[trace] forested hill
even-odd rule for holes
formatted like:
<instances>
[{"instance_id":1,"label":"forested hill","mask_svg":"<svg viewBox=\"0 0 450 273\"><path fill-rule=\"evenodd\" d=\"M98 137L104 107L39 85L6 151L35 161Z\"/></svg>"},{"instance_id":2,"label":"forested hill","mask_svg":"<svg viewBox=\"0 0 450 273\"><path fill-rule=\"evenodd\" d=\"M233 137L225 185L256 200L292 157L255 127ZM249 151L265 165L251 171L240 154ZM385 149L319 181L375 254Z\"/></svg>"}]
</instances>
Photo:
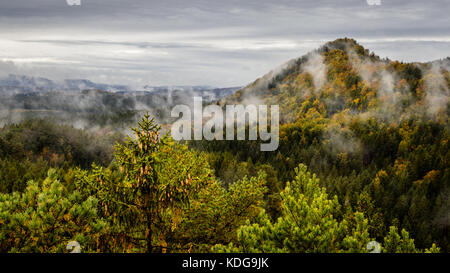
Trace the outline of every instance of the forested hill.
<instances>
[{"instance_id":1,"label":"forested hill","mask_svg":"<svg viewBox=\"0 0 450 273\"><path fill-rule=\"evenodd\" d=\"M353 39L344 38L327 43L320 48L306 55L288 62L255 81L233 95L221 100L220 104L226 104L232 102L246 104L264 102L270 104L279 104L282 112L282 123L289 123L294 122L313 109L323 116L331 118L335 114L348 110L353 115L365 113L366 117L375 117L394 122L416 115L423 115L432 118L438 117L441 122L447 122L448 114L448 101L450 81L450 57L429 63L407 63L382 59L360 45Z\"/></svg>"},{"instance_id":2,"label":"forested hill","mask_svg":"<svg viewBox=\"0 0 450 273\"><path fill-rule=\"evenodd\" d=\"M231 153L237 161L270 164L277 174L277 179L283 183L295 177L294 167L302 162L320 177L321 184L325 186L331 195L337 195L343 206L350 210L365 210L370 217L371 232L380 237L388 231L387 226L393 224L409 230L419 246L426 246L435 241L446 251L450 251L449 230L450 195L449 130L450 58L427 63L407 63L382 59L361 46L355 40L346 38L329 42L317 50L297 59L292 60L230 96L219 101L220 106L234 103L280 105L280 146L276 152L259 152L259 143L242 141L228 142L209 142L193 143L197 148L213 152L225 159ZM233 168L225 164L216 165L216 173L229 174Z\"/></svg>"}]
</instances>

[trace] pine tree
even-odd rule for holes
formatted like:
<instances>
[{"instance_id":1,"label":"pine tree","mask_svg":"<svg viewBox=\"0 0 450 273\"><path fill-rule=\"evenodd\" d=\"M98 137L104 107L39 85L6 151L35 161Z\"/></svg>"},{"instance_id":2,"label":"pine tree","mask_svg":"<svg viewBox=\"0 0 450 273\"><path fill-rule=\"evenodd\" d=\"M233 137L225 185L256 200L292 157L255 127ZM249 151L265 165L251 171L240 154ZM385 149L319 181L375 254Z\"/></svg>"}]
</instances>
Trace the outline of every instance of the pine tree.
<instances>
[{"instance_id":1,"label":"pine tree","mask_svg":"<svg viewBox=\"0 0 450 273\"><path fill-rule=\"evenodd\" d=\"M189 202L189 196L197 192L213 175L208 167L198 154L187 151L187 147L176 143L166 135L160 138L159 127L147 113L138 124L138 128L132 128L136 138L134 139L129 136L125 143L116 145L115 159L120 170L118 173L94 165L92 172L80 171L77 184L79 188L85 189L86 194L93 194L98 197L103 214L114 224L115 233L112 237L122 236L123 240L121 251L141 251L144 247L146 252L167 251L167 242L163 232L167 226L176 226L180 219L180 212ZM141 244L145 241L145 246Z\"/></svg>"},{"instance_id":2,"label":"pine tree","mask_svg":"<svg viewBox=\"0 0 450 273\"><path fill-rule=\"evenodd\" d=\"M44 182L40 186L37 182L29 181L26 190L22 193L0 194L0 252L64 252L69 241L75 240L80 243L82 252L96 251L98 247L97 241L107 230L107 223L97 215L97 200L93 197L84 198L79 191L69 192L56 177L56 170L50 170Z\"/></svg>"},{"instance_id":3,"label":"pine tree","mask_svg":"<svg viewBox=\"0 0 450 273\"><path fill-rule=\"evenodd\" d=\"M318 178L308 172L306 166L300 164L296 170L296 177L292 182L288 183L281 195L282 216L276 221L272 222L267 214L263 211L254 223L248 222L238 230L238 237L237 244L217 245L211 249L216 252L261 252L265 253L282 252L369 252L368 243L373 240L369 234L369 222L361 212L347 213L344 219L341 218L340 206L337 197L329 198L324 187L320 187ZM385 246L383 250L389 252L417 252L413 240L409 238L409 234L403 230L400 237L395 227L391 227L391 232L384 240ZM434 245L426 252L435 252L440 250Z\"/></svg>"}]
</instances>

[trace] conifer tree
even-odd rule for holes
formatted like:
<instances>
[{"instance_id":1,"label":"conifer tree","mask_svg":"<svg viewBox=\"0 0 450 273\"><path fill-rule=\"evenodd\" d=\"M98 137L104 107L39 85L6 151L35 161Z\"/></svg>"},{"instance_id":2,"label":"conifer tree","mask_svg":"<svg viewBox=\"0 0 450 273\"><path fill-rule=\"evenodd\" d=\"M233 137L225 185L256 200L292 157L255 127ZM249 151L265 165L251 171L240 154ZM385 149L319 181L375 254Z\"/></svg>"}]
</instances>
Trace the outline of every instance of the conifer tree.
<instances>
[{"instance_id":1,"label":"conifer tree","mask_svg":"<svg viewBox=\"0 0 450 273\"><path fill-rule=\"evenodd\" d=\"M119 234L124 236L128 245L125 251L141 251L144 247L146 252L165 252L167 248L167 243L162 232L167 225L176 225L180 217L180 210L189 203L189 196L200 189L211 178L212 174L205 162L201 160L198 154L189 152L185 146L177 144L167 135L161 137L159 132L160 128L147 113L135 128L131 128L135 134L134 139L129 136L125 143L116 145L115 159L119 168L119 173L93 165L93 172L80 171L78 178L78 187L84 189L88 195L93 194L99 198L101 208L104 216L111 220L115 228L116 238ZM141 243L145 242L145 246Z\"/></svg>"},{"instance_id":2,"label":"conifer tree","mask_svg":"<svg viewBox=\"0 0 450 273\"><path fill-rule=\"evenodd\" d=\"M67 244L74 240L80 243L82 252L89 252L98 250L98 240L108 229L106 222L97 216L97 200L93 197L84 198L79 191L69 192L56 177L56 171L51 169L42 185L30 180L26 189L23 193L16 192L9 194L0 194L0 252L65 252Z\"/></svg>"},{"instance_id":3,"label":"conifer tree","mask_svg":"<svg viewBox=\"0 0 450 273\"><path fill-rule=\"evenodd\" d=\"M219 245L213 246L212 251L219 252L261 252L265 253L282 252L325 252L329 253L340 252L368 252L368 243L372 241L369 232L369 222L360 211L352 214L346 214L346 218L340 219L340 207L337 197L329 198L324 187L320 187L318 178L308 172L306 166L300 164L296 170L296 177L292 182L288 183L281 195L282 216L273 223L264 211L259 215L259 219L252 224L248 222L238 230L238 244ZM391 227L391 232L384 240L385 245L384 251L391 252L413 252L417 251L407 232L403 230L400 237L395 227ZM440 250L434 245L426 252L435 252Z\"/></svg>"}]
</instances>

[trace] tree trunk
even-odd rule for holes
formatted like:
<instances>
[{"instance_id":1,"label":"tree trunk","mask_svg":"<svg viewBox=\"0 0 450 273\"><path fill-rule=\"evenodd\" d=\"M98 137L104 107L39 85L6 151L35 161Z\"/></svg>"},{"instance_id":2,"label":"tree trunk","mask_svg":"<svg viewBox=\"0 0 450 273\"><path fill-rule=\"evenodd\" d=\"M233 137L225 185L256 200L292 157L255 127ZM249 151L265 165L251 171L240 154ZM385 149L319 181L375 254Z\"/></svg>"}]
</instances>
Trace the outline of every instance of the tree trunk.
<instances>
[{"instance_id":1,"label":"tree trunk","mask_svg":"<svg viewBox=\"0 0 450 273\"><path fill-rule=\"evenodd\" d=\"M150 210L147 214L147 231L148 229L147 236L147 253L152 253L153 248L152 241L152 215Z\"/></svg>"}]
</instances>

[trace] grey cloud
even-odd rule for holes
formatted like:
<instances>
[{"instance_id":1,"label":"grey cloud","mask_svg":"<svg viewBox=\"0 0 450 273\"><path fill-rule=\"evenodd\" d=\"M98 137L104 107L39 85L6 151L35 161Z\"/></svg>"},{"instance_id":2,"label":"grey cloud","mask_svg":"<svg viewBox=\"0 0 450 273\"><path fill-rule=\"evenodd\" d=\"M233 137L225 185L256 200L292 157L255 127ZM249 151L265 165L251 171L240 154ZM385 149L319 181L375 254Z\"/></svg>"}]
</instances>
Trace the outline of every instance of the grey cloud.
<instances>
[{"instance_id":1,"label":"grey cloud","mask_svg":"<svg viewBox=\"0 0 450 273\"><path fill-rule=\"evenodd\" d=\"M83 0L80 7L69 7L64 0L16 0L0 2L0 60L13 62L23 69L49 74L54 67L54 77L70 74L91 79L102 77L117 81L127 79L126 84L206 84L219 86L244 85L290 59L298 57L316 48L327 41L346 36L357 39L366 47L383 57L408 61L429 61L447 56L450 51L450 34L449 1L404 1L382 0L382 6L368 6L365 0L332 1L258 0L237 1L199 0L168 0L160 1L138 0Z\"/></svg>"}]
</instances>

